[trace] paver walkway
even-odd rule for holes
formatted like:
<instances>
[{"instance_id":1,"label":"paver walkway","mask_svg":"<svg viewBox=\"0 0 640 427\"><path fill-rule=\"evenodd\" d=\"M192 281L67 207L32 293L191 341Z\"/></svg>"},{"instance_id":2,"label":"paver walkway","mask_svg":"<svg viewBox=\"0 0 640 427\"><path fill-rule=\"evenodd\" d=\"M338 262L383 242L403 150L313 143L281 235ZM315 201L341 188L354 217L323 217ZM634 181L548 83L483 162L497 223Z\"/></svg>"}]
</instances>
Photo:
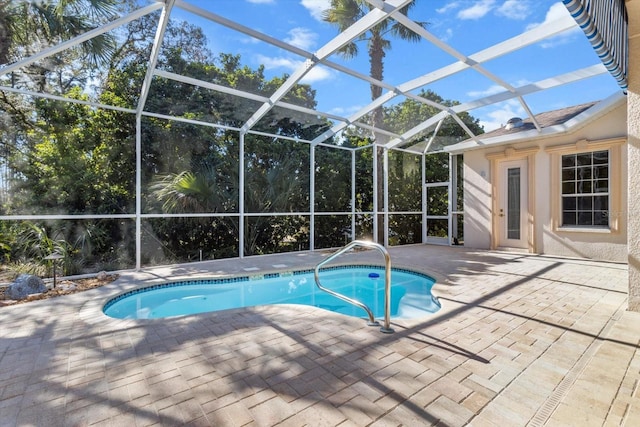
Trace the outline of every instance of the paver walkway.
<instances>
[{"instance_id":1,"label":"paver walkway","mask_svg":"<svg viewBox=\"0 0 640 427\"><path fill-rule=\"evenodd\" d=\"M640 425L640 407L637 389L640 378L640 314L626 311L627 270L625 265L539 256L420 245L390 249L393 265L429 272L439 280L434 289L444 308L426 319L394 322L395 334L385 335L358 319L303 306L266 306L162 320L118 320L105 317L99 310L107 298L141 283L151 283L185 275L215 276L312 266L328 254L319 252L215 261L122 274L120 279L107 287L53 299L0 308L0 426L144 426L148 425L239 426L541 426ZM376 250L345 254L343 262L381 263Z\"/></svg>"}]
</instances>

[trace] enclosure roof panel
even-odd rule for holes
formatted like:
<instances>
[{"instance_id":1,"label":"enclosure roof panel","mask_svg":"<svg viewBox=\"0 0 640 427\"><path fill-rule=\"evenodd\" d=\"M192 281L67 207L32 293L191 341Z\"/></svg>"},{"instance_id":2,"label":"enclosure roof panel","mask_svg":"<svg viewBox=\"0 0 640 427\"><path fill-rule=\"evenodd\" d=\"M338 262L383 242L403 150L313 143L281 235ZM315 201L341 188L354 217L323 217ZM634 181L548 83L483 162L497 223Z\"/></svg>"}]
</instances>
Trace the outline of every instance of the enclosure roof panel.
<instances>
[{"instance_id":1,"label":"enclosure roof panel","mask_svg":"<svg viewBox=\"0 0 640 427\"><path fill-rule=\"evenodd\" d=\"M69 67L62 55L105 33L124 38L134 23L151 22L155 29L144 42L151 46L145 72L133 86L139 94L130 105L107 105L100 98L101 87L84 89L89 99L81 101L99 108L118 108L141 115L158 116L246 132L271 133L278 138L282 119L302 121L299 132L287 137L311 144L341 143L347 134L358 134L386 147L428 151L468 139L477 143L479 134L502 128L510 117L522 117L533 132L542 133L546 126L539 114L604 99L621 90L610 71L576 22L599 22L599 16L587 18L577 1L563 3L556 0L529 1L373 0L342 1L226 0L139 1L130 11L122 7L110 17L98 19L88 32L48 45L25 44L12 49L9 63L0 64L0 90L32 97L42 96L57 99L64 95L51 86L44 88L28 84L27 78L33 67L61 74ZM187 25L201 32L207 52L188 52L177 49L174 29ZM253 72L263 76L268 84L254 85L238 76L222 76L224 62L238 58L238 74ZM191 100L163 97L171 88L194 87L203 97ZM339 26L331 22L331 8L339 4L350 4L353 14ZM226 113L211 111L195 116L189 110L205 100L211 104L211 109L228 108ZM101 83L108 70L102 69L88 85ZM606 27L597 32L599 38L615 37ZM184 66L176 66L176 54L184 59ZM202 58L203 66L192 65L193 58Z\"/></svg>"}]
</instances>

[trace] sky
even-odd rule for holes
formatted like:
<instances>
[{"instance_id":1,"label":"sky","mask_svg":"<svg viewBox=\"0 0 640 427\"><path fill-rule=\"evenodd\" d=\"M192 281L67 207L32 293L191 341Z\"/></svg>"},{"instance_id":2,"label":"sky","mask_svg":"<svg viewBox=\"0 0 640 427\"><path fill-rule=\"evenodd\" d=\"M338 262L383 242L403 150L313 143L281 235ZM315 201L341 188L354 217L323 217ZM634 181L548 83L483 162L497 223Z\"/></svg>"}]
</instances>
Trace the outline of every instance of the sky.
<instances>
[{"instance_id":1,"label":"sky","mask_svg":"<svg viewBox=\"0 0 640 427\"><path fill-rule=\"evenodd\" d=\"M417 0L409 15L413 20L427 23L427 30L461 54L470 55L568 13L563 4L556 0ZM337 35L337 29L322 19L322 11L329 7L331 0L187 0L199 7L310 52L315 52ZM516 87L596 64L600 61L577 25L574 30L483 64L488 72ZM240 53L242 63L252 68L264 64L267 77L293 73L304 62L304 58L177 9L172 12L172 19L189 21L204 28L212 53ZM371 97L368 83L323 66L312 68L302 82L310 84L316 91L317 109L347 117L369 104ZM385 56L384 81L396 86L455 62L456 58L424 39L415 44L391 38L391 48ZM612 76L606 75L524 97L534 114L606 98L619 90ZM432 90L445 99L466 102L504 90L492 80L473 70L466 70L448 78L437 81L424 88ZM504 125L510 117L526 117L526 112L517 99L469 111L488 131ZM360 44L358 56L347 60L335 54L329 60L353 69L365 75L370 75L366 45Z\"/></svg>"}]
</instances>

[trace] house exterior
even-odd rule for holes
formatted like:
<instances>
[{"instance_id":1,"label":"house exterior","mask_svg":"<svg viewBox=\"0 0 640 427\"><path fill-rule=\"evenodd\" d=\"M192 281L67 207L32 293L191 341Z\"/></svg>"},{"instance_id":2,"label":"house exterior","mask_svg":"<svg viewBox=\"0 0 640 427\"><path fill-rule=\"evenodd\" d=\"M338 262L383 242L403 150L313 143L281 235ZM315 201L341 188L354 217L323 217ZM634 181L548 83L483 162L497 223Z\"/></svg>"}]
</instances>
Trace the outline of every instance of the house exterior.
<instances>
[{"instance_id":1,"label":"house exterior","mask_svg":"<svg viewBox=\"0 0 640 427\"><path fill-rule=\"evenodd\" d=\"M640 217L637 213L640 205L640 176L637 172L640 161L640 0L625 0L625 7L627 12L628 22L628 77L627 106L628 116L627 120L628 138L628 162L633 173L629 174L627 186L629 190L628 216L629 226L628 236L629 300L628 310L640 311L640 262Z\"/></svg>"},{"instance_id":2,"label":"house exterior","mask_svg":"<svg viewBox=\"0 0 640 427\"><path fill-rule=\"evenodd\" d=\"M604 100L543 113L528 119L513 119L499 129L446 148L452 154L464 154L464 244L468 247L483 249L499 249L571 257L579 257L607 261L626 262L628 257L627 238L627 178L627 98L622 92Z\"/></svg>"},{"instance_id":3,"label":"house exterior","mask_svg":"<svg viewBox=\"0 0 640 427\"><path fill-rule=\"evenodd\" d=\"M626 194L627 200L626 209L621 211L619 216L626 226L627 242L627 262L629 274L628 310L640 312L640 217L637 213L640 205L640 175L637 171L640 164L640 0L563 0L564 4L582 29L598 55L626 94L626 129L627 141L626 152L628 169L626 184Z\"/></svg>"},{"instance_id":4,"label":"house exterior","mask_svg":"<svg viewBox=\"0 0 640 427\"><path fill-rule=\"evenodd\" d=\"M629 311L640 311L640 185L640 175L637 171L640 164L640 0L562 0L583 30L603 63L618 81L625 94L594 105L564 123L565 131L536 129L538 136L524 129L511 136L483 135L476 140L458 144L448 149L453 153L465 153L465 244L470 247L493 248L517 246L519 250L567 256L573 255L627 263L629 274ZM562 194L563 160L584 153L591 153L591 167L602 160L601 153L607 151L608 170L612 175L607 202L607 224L570 226L565 224L563 198L581 198L578 194ZM510 170L512 187L516 187L519 177L525 177L526 206L522 213L512 216L512 231L501 223L507 219L502 200L499 191L507 192ZM591 204L592 219L595 210ZM577 123L584 118L582 126Z\"/></svg>"}]
</instances>

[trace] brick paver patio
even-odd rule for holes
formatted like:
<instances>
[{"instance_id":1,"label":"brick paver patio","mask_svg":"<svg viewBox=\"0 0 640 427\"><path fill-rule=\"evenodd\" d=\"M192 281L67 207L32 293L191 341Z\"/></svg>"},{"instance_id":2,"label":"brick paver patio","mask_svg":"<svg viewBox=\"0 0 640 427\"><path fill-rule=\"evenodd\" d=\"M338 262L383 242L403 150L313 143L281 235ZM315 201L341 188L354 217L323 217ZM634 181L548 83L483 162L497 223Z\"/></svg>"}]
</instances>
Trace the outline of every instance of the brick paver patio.
<instances>
[{"instance_id":1,"label":"brick paver patio","mask_svg":"<svg viewBox=\"0 0 640 427\"><path fill-rule=\"evenodd\" d=\"M625 265L531 255L421 245L390 249L393 265L428 272L439 280L434 289L444 308L428 318L393 322L395 334L383 334L358 319L304 306L265 306L161 320L115 320L102 315L101 307L108 297L135 286L187 275L216 276L241 273L260 273L279 268L292 269L314 266L326 253L289 254L166 267L122 274L118 281L103 288L57 298L0 308L0 426L275 426L541 426L640 425L640 407L637 389L640 378L640 314L626 311L627 269ZM341 262L382 262L377 250L346 254Z\"/></svg>"}]
</instances>

